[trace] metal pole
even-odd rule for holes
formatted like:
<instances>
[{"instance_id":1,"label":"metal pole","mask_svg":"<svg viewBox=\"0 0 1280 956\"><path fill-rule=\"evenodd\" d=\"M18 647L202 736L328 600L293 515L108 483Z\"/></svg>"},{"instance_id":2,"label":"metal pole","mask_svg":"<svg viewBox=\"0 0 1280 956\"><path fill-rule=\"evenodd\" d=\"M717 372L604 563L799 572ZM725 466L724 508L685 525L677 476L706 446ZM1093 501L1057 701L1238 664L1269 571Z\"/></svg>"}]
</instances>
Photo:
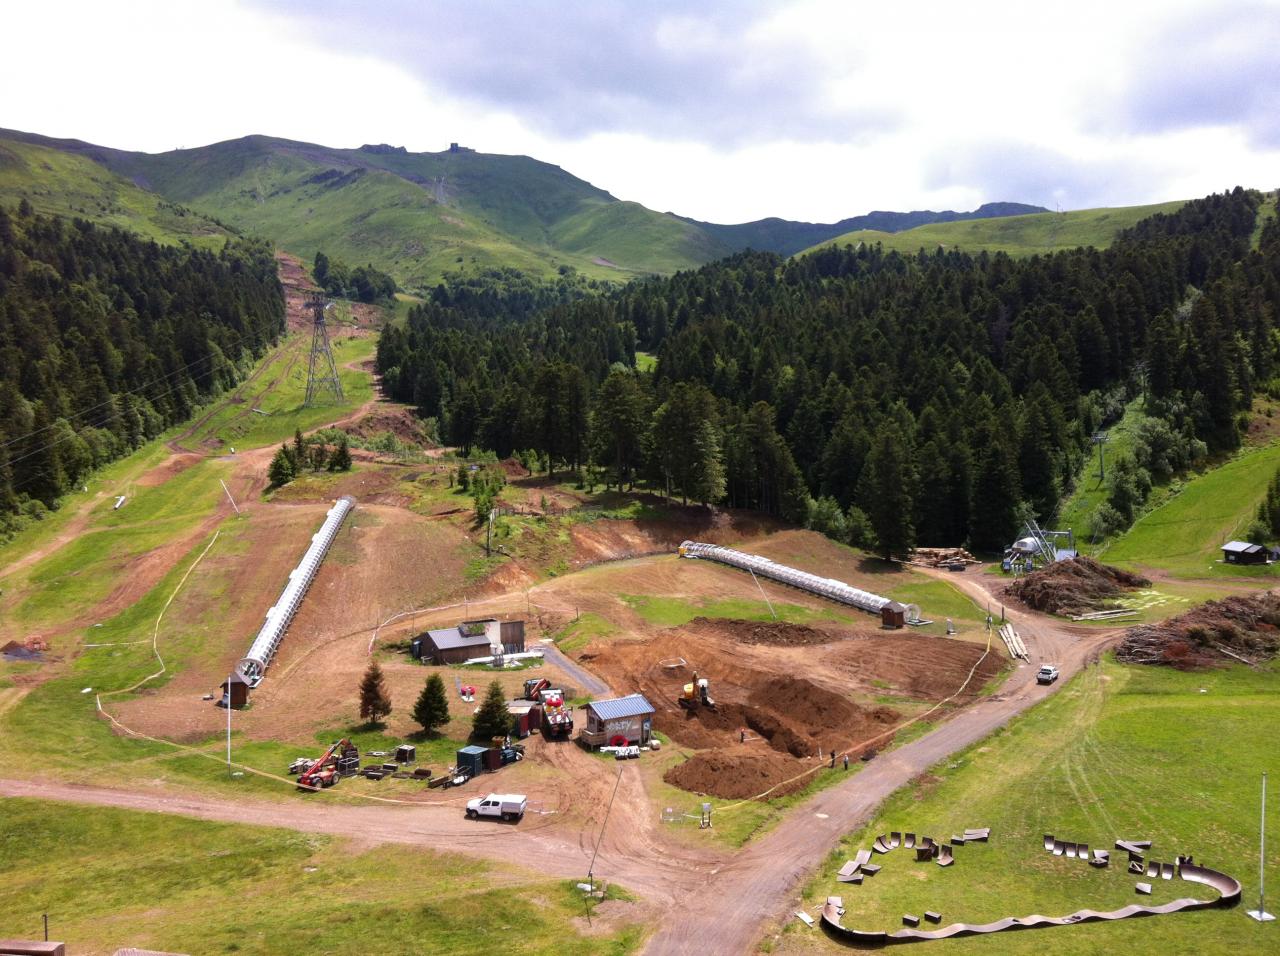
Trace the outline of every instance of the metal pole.
<instances>
[{"instance_id":1,"label":"metal pole","mask_svg":"<svg viewBox=\"0 0 1280 956\"><path fill-rule=\"evenodd\" d=\"M226 742L228 775L232 773L231 761L231 713L232 705L231 692L232 685L231 680L231 676L229 675L226 694L227 728Z\"/></svg>"},{"instance_id":2,"label":"metal pole","mask_svg":"<svg viewBox=\"0 0 1280 956\"><path fill-rule=\"evenodd\" d=\"M240 510L237 505L228 488L223 480L219 479L230 502L238 515L240 514Z\"/></svg>"},{"instance_id":3,"label":"metal pole","mask_svg":"<svg viewBox=\"0 0 1280 956\"><path fill-rule=\"evenodd\" d=\"M1265 827L1267 773L1263 771L1262 779L1260 830L1259 893L1259 902L1257 910L1248 912L1249 916L1259 922L1274 921L1276 917L1266 911L1264 899L1265 895Z\"/></svg>"},{"instance_id":4,"label":"metal pole","mask_svg":"<svg viewBox=\"0 0 1280 956\"><path fill-rule=\"evenodd\" d=\"M43 914L44 936L44 941L49 941L48 924L48 913Z\"/></svg>"},{"instance_id":5,"label":"metal pole","mask_svg":"<svg viewBox=\"0 0 1280 956\"><path fill-rule=\"evenodd\" d=\"M767 595L764 591L752 569L748 568L749 571L761 594L764 598L774 620L777 621L777 615Z\"/></svg>"},{"instance_id":6,"label":"metal pole","mask_svg":"<svg viewBox=\"0 0 1280 956\"><path fill-rule=\"evenodd\" d=\"M594 869L594 865L605 831L613 803L619 786L621 781L622 769L619 768L614 790L607 808L600 834L596 842L588 872L588 883L594 887L593 875Z\"/></svg>"}]
</instances>

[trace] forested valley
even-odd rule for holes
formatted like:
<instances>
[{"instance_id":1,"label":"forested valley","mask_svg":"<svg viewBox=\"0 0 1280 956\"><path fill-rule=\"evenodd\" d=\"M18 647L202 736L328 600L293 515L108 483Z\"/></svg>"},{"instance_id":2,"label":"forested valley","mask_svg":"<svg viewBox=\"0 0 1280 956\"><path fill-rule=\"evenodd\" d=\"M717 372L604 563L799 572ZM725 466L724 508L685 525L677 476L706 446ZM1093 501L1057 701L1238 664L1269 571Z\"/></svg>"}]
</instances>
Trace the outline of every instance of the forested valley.
<instances>
[{"instance_id":1,"label":"forested valley","mask_svg":"<svg viewBox=\"0 0 1280 956\"><path fill-rule=\"evenodd\" d=\"M271 248L263 242L231 239L219 253L158 244L130 233L71 220L34 214L25 203L15 209L0 208L0 532L9 531L51 506L91 470L121 456L190 416L199 405L236 383L284 329L284 301Z\"/></svg>"},{"instance_id":2,"label":"forested valley","mask_svg":"<svg viewBox=\"0 0 1280 956\"><path fill-rule=\"evenodd\" d=\"M1142 221L1104 251L1089 248L1024 259L941 250L906 256L874 246L831 248L793 260L750 252L670 277L636 281L616 292L581 295L442 287L381 338L377 360L388 392L438 422L442 438L468 452L533 453L547 470L569 469L587 483L630 486L640 480L689 500L765 510L890 555L903 553L915 543L1001 549L1027 514L1051 522L1096 430L1113 422L1132 398L1144 396L1149 416L1132 459L1118 463L1120 490L1094 520L1120 525L1149 482L1236 447L1255 389L1277 389L1280 229L1272 219L1251 249L1261 194L1238 188Z\"/></svg>"}]
</instances>

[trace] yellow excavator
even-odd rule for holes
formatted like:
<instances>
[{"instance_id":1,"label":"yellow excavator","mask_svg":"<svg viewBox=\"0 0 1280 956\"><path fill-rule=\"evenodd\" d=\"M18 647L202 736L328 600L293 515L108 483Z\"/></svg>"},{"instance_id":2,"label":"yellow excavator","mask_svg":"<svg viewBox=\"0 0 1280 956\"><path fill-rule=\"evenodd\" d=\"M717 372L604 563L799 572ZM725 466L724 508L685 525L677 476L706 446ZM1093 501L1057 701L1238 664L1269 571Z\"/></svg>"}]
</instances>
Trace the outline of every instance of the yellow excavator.
<instances>
[{"instance_id":1,"label":"yellow excavator","mask_svg":"<svg viewBox=\"0 0 1280 956\"><path fill-rule=\"evenodd\" d=\"M700 706L715 710L715 701L709 696L709 681L705 678L699 678L696 669L692 676L692 681L684 685L678 702L680 706L691 711Z\"/></svg>"}]
</instances>

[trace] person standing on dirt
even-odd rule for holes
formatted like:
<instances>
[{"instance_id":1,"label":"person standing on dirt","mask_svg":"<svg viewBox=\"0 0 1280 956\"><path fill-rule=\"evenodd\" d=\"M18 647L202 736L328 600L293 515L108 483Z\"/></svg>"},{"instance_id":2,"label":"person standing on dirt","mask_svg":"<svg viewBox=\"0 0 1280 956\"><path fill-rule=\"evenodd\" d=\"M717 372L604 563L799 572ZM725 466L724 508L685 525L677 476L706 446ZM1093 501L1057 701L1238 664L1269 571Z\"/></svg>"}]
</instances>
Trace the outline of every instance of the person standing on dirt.
<instances>
[{"instance_id":1,"label":"person standing on dirt","mask_svg":"<svg viewBox=\"0 0 1280 956\"><path fill-rule=\"evenodd\" d=\"M843 769L847 772L849 765L849 757L847 753L843 755Z\"/></svg>"}]
</instances>

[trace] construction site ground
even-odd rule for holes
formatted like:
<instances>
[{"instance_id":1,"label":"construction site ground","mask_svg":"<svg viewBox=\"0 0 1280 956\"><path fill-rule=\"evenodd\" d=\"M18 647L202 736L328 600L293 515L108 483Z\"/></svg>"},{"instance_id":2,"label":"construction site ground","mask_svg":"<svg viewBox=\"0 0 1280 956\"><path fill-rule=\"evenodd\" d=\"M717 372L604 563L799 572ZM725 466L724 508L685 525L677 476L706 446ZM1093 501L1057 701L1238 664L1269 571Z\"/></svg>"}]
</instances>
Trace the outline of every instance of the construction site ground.
<instances>
[{"instance_id":1,"label":"construction site ground","mask_svg":"<svg viewBox=\"0 0 1280 956\"><path fill-rule=\"evenodd\" d=\"M295 335L259 365L260 374L188 427L104 470L33 533L0 549L0 643L37 639L46 649L34 660L0 662L1 792L337 834L362 844L429 844L519 867L536 858L543 873L581 877L598 848L597 871L641 897L634 918L655 929L650 953L703 953L705 939L717 938L723 952L747 952L836 840L890 793L1058 688L1035 686L1030 665L1011 667L988 642L983 617L998 581L980 573L904 568L864 557L811 532L784 530L760 516L677 505L652 496L594 492L510 468L502 500L525 511L501 518L498 554L484 556L484 533L437 448L363 456L350 475L318 475L267 493L266 472L272 453L295 429L396 420L404 411L375 397L366 366L373 339L357 324L346 370L354 387L343 405L302 411L296 368L307 341ZM347 732L370 750L412 737L409 709L430 669L409 660L404 646L412 633L484 615L528 618L528 645L558 639L571 659L620 694L642 690L659 709L655 724L673 746L621 763L568 744L530 739L527 760L444 793L405 780L347 780L324 794L299 794L283 771L288 762ZM361 502L339 535L250 708L233 714L235 777L222 765L226 713L205 699L234 667L337 493L353 493ZM726 543L920 606L932 625L884 632L874 617L722 566L677 558L670 552L684 537ZM1012 615L1036 662L1053 661L1067 679L1119 632L1070 625L1030 612ZM461 815L462 801L496 787L529 793L532 813L519 828L478 827ZM488 684L490 670L447 668L452 718L441 739L419 741L424 762L442 769L470 723L457 683ZM385 728L361 728L355 690L372 654L382 663L395 708ZM673 701L695 666L711 681L717 712L686 714ZM498 676L510 697L528 675L573 684L576 676L546 664ZM822 770L816 750L878 754L845 770ZM706 832L687 820L706 792L714 795L716 827ZM299 324L300 293L294 281L289 323ZM772 803L743 800L774 787Z\"/></svg>"}]
</instances>

